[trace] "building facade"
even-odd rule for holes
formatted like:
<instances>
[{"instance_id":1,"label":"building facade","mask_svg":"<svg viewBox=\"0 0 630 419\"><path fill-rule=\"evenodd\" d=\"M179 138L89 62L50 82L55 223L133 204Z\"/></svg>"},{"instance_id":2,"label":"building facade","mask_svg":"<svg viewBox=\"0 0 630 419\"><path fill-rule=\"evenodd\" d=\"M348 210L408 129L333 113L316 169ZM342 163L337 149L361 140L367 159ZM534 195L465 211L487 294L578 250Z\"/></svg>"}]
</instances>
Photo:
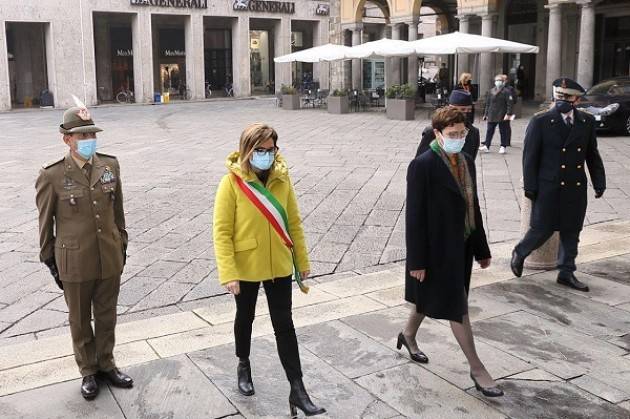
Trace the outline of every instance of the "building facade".
<instances>
[{"instance_id":1,"label":"building facade","mask_svg":"<svg viewBox=\"0 0 630 419\"><path fill-rule=\"evenodd\" d=\"M442 34L454 31L485 35L540 46L540 54L459 54L457 62L457 69L453 69L455 62L449 57L450 67L456 74L471 72L482 94L490 88L495 74L504 73L520 78L523 96L528 99L544 100L550 97L552 80L562 76L574 78L587 88L606 78L630 75L630 0L340 0L338 15L331 22L331 34L336 42L348 45L356 45L372 38L375 34L396 39L415 40L422 35L420 22L427 16L420 10L430 6L438 18ZM411 57L407 59L385 59L385 78L388 85L413 79L418 67L418 59ZM332 85L358 86L363 85L360 59L350 64L339 63L334 66ZM381 19L375 19L369 12L376 7L381 11Z\"/></svg>"},{"instance_id":2,"label":"building facade","mask_svg":"<svg viewBox=\"0 0 630 419\"><path fill-rule=\"evenodd\" d=\"M200 99L206 97L208 84L216 96L232 85L235 96L275 93L282 84L291 85L294 79L313 78L326 88L329 78L328 64L274 64L273 57L329 42L329 0L268 1L264 0L20 0L0 0L0 110L38 104L42 91L49 90L57 107L72 106L71 94L76 95L90 105L112 101L121 93L133 94L135 102L151 103L156 93L169 93L171 98Z\"/></svg>"}]
</instances>

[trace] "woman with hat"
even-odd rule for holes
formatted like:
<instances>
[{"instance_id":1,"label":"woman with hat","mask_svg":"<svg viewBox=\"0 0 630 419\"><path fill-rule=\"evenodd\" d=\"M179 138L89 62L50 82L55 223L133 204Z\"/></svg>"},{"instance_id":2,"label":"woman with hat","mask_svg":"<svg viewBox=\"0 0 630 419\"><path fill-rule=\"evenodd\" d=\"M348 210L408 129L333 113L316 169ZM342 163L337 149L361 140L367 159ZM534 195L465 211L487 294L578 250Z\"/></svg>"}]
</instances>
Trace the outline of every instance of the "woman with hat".
<instances>
[{"instance_id":1,"label":"woman with hat","mask_svg":"<svg viewBox=\"0 0 630 419\"><path fill-rule=\"evenodd\" d=\"M473 259L484 269L490 266L491 256L484 228L477 195L475 166L471 158L462 152L468 130L465 123L465 115L457 109L448 107L437 110L433 117L432 124L436 138L430 145L430 149L414 159L409 166L407 176L406 237L407 252L406 265L405 299L413 305L407 324L398 337L397 348L405 347L413 361L426 364L429 358L417 347L416 334L425 316L437 319L449 320L452 331L470 366L470 376L477 389L487 397L502 396L503 392L494 381L477 355L468 312L468 298Z\"/></svg>"},{"instance_id":2,"label":"woman with hat","mask_svg":"<svg viewBox=\"0 0 630 419\"><path fill-rule=\"evenodd\" d=\"M239 151L229 155L226 164L228 171L219 184L215 200L213 228L214 245L220 282L235 297L236 315L234 327L236 355L239 359L237 370L238 390L245 396L254 395L254 389L249 358L252 328L259 288L262 283L266 295L280 360L291 387L289 398L291 413L295 418L297 407L309 416L325 413L325 409L315 406L304 388L297 340L292 317L292 275L295 271L296 280L304 292L309 290L300 281L308 277L310 268L303 230L296 197L288 171L288 164L278 151L278 133L268 125L257 123L246 128L241 135Z\"/></svg>"}]
</instances>

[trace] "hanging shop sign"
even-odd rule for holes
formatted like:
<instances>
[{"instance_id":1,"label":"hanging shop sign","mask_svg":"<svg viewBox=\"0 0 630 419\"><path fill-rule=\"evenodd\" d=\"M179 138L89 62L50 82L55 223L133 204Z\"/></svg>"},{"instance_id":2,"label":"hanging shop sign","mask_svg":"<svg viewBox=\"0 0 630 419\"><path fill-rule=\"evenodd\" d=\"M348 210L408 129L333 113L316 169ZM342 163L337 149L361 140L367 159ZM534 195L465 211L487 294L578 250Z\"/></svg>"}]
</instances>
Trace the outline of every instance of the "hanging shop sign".
<instances>
[{"instance_id":1,"label":"hanging shop sign","mask_svg":"<svg viewBox=\"0 0 630 419\"><path fill-rule=\"evenodd\" d=\"M208 0L130 0L130 5L145 6L167 7L174 8L202 9L207 9Z\"/></svg>"},{"instance_id":2,"label":"hanging shop sign","mask_svg":"<svg viewBox=\"0 0 630 419\"><path fill-rule=\"evenodd\" d=\"M235 0L233 4L233 10L238 11L265 12L270 13L274 13L295 14L295 3L291 2L270 1L258 0Z\"/></svg>"},{"instance_id":3,"label":"hanging shop sign","mask_svg":"<svg viewBox=\"0 0 630 419\"><path fill-rule=\"evenodd\" d=\"M131 49L116 49L115 54L118 57L132 57L133 55L133 50Z\"/></svg>"},{"instance_id":4,"label":"hanging shop sign","mask_svg":"<svg viewBox=\"0 0 630 419\"><path fill-rule=\"evenodd\" d=\"M330 12L330 8L329 4L320 4L322 3L318 4L316 9L315 14L321 16L328 16Z\"/></svg>"},{"instance_id":5,"label":"hanging shop sign","mask_svg":"<svg viewBox=\"0 0 630 419\"><path fill-rule=\"evenodd\" d=\"M162 55L165 57L185 57L186 55L185 50L177 49L164 49Z\"/></svg>"}]
</instances>

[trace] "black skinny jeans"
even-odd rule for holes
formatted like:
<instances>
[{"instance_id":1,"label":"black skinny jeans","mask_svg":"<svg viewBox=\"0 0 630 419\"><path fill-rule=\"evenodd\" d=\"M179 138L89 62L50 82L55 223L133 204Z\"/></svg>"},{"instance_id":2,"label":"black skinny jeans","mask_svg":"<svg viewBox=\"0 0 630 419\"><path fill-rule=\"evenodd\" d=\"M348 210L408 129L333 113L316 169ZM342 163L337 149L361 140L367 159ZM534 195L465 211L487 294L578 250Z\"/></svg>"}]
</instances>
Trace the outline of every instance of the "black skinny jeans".
<instances>
[{"instance_id":1,"label":"black skinny jeans","mask_svg":"<svg viewBox=\"0 0 630 419\"><path fill-rule=\"evenodd\" d=\"M292 318L292 278L290 276L272 280L262 281L267 299L272 323L274 330L279 357L288 379L290 380L302 378L302 372L296 335ZM250 357L252 327L260 283L240 281L240 294L235 296L237 309L234 327L236 352L236 356L242 359Z\"/></svg>"}]
</instances>

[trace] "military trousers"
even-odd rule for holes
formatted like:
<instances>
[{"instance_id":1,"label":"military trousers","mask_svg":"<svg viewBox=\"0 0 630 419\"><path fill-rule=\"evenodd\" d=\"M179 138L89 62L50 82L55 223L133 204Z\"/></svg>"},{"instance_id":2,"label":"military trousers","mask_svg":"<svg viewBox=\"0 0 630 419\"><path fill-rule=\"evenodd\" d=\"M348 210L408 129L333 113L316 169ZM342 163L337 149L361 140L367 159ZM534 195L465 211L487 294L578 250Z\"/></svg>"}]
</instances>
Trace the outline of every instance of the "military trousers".
<instances>
[{"instance_id":1,"label":"military trousers","mask_svg":"<svg viewBox=\"0 0 630 419\"><path fill-rule=\"evenodd\" d=\"M113 353L115 342L115 329L117 318L117 303L120 287L120 275L114 278L101 279L78 283L74 282L63 282L65 299L69 310L69 320L73 344L75 359L82 376L92 375L100 371L109 371L115 368ZM92 312L94 317L94 330L91 323Z\"/></svg>"},{"instance_id":2,"label":"military trousers","mask_svg":"<svg viewBox=\"0 0 630 419\"><path fill-rule=\"evenodd\" d=\"M560 231L560 242L557 265L559 272L559 276L570 276L576 269L575 260L577 256L580 231ZM538 229L530 228L522 239L515 248L516 252L525 259L529 254L543 245L553 235L554 231L550 230Z\"/></svg>"}]
</instances>

